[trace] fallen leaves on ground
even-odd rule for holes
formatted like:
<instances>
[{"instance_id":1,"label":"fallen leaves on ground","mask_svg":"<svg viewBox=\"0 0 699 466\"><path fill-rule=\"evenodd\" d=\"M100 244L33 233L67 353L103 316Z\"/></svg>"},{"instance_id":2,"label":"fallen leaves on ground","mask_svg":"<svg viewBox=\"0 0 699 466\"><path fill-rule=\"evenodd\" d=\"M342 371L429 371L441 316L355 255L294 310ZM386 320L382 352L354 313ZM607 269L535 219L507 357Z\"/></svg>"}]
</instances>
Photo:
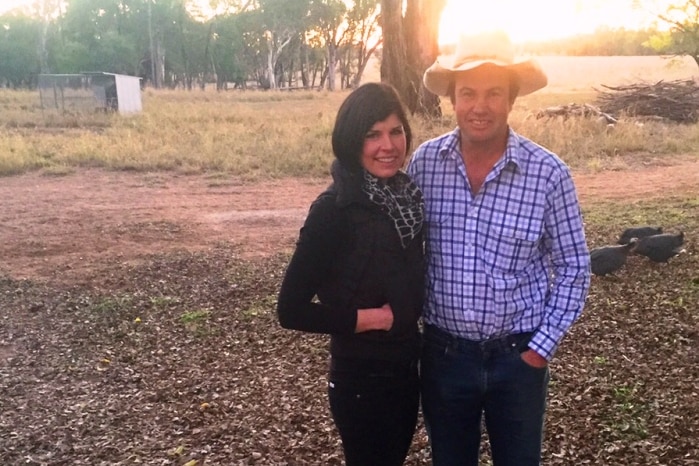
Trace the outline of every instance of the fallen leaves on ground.
<instances>
[{"instance_id":1,"label":"fallen leaves on ground","mask_svg":"<svg viewBox=\"0 0 699 466\"><path fill-rule=\"evenodd\" d=\"M282 330L274 315L275 297L288 257L278 256L253 262L241 260L233 248L221 247L200 253L181 252L152 257L145 265L106 264L97 281L78 287L0 277L0 457L4 464L49 465L102 465L125 464L176 465L342 465L341 445L328 412L326 393L327 337ZM689 465L699 457L699 264L696 249L690 244L686 253L658 267L634 256L615 278L594 277L585 312L562 345L552 365L544 465ZM420 465L429 463L429 447L421 421L406 464Z\"/></svg>"}]
</instances>

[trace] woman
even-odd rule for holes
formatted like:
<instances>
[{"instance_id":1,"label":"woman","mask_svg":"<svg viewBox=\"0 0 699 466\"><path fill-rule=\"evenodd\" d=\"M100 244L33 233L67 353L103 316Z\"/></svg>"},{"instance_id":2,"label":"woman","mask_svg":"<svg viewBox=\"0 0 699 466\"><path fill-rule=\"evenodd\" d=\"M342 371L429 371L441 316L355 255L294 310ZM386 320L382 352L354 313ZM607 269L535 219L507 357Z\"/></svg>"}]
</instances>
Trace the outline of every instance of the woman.
<instances>
[{"instance_id":1,"label":"woman","mask_svg":"<svg viewBox=\"0 0 699 466\"><path fill-rule=\"evenodd\" d=\"M404 108L395 90L387 84L369 83L359 87L348 96L339 109L332 135L332 147L336 158L332 166L333 184L312 204L284 278L278 300L278 317L283 328L330 334L330 366L328 389L331 413L341 437L347 465L403 465L416 427L419 398L417 363L420 349L420 336L417 323L421 312L423 295L422 194L401 168L404 164L411 141L411 132Z\"/></svg>"}]
</instances>

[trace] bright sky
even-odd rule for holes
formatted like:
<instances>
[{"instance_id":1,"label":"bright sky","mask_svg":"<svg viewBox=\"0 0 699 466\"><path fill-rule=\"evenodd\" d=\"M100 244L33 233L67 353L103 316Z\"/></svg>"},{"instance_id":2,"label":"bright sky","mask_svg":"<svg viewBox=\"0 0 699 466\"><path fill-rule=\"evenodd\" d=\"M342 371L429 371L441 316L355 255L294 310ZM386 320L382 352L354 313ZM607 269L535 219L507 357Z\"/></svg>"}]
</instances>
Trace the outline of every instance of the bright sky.
<instances>
[{"instance_id":1,"label":"bright sky","mask_svg":"<svg viewBox=\"0 0 699 466\"><path fill-rule=\"evenodd\" d=\"M0 0L0 14L12 9L13 8L20 5L27 3L26 1L18 0Z\"/></svg>"},{"instance_id":2,"label":"bright sky","mask_svg":"<svg viewBox=\"0 0 699 466\"><path fill-rule=\"evenodd\" d=\"M0 0L0 14L4 13L16 7L24 5L31 4L31 0Z\"/></svg>"},{"instance_id":3,"label":"bright sky","mask_svg":"<svg viewBox=\"0 0 699 466\"><path fill-rule=\"evenodd\" d=\"M449 0L443 12L440 28L440 44L455 43L460 33L471 34L488 30L498 29L506 31L514 43L519 42L560 38L581 33L589 33L601 26L616 28L636 29L648 26L654 17L642 9L635 9L631 6L636 2L629 0L490 0L483 1Z\"/></svg>"}]
</instances>

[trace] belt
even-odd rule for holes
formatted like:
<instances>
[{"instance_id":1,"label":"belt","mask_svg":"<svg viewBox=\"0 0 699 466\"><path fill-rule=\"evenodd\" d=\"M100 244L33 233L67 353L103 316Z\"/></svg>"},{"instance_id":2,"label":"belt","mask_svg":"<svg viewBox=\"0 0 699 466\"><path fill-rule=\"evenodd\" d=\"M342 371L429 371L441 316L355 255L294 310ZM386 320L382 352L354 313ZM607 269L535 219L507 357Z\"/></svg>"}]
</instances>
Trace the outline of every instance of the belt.
<instances>
[{"instance_id":1,"label":"belt","mask_svg":"<svg viewBox=\"0 0 699 466\"><path fill-rule=\"evenodd\" d=\"M452 335L436 326L428 324L426 324L424 329L425 341L440 344L452 350L461 352L480 351L484 353L490 353L504 351L510 351L515 348L520 352L526 351L528 343L531 339L533 332L526 332L506 335L483 340L472 340Z\"/></svg>"}]
</instances>

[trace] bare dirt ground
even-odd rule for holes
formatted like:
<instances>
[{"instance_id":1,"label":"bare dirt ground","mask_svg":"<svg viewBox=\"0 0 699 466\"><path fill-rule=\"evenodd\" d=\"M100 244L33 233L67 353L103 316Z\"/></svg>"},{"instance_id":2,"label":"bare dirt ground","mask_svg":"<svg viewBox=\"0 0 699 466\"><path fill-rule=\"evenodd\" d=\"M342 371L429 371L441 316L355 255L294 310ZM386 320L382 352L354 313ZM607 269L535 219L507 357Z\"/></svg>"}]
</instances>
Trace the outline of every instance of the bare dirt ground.
<instances>
[{"instance_id":1,"label":"bare dirt ground","mask_svg":"<svg viewBox=\"0 0 699 466\"><path fill-rule=\"evenodd\" d=\"M223 242L233 244L244 258L266 256L291 249L311 201L327 186L329 180L303 180L291 179L250 184L223 181L204 176L179 176L168 174L146 174L87 170L59 177L48 177L36 173L0 179L0 267L18 278L82 279L93 274L96 263L103 264L106 260L127 262L136 261L150 254L178 250L201 251ZM576 183L582 203L602 200L641 199L697 190L699 186L699 161L680 159L662 166L638 164L634 169L576 175Z\"/></svg>"},{"instance_id":2,"label":"bare dirt ground","mask_svg":"<svg viewBox=\"0 0 699 466\"><path fill-rule=\"evenodd\" d=\"M326 187L328 180L287 180L247 183L213 177L83 170L56 178L35 173L0 179L0 464L43 466L72 465L280 465L342 465L341 447L328 411L325 389L327 338L280 329L273 309L285 264L311 201ZM697 465L699 429L699 267L697 197L699 193L699 160L678 157L670 161L637 160L625 170L574 174L583 205L662 198L663 202L632 207L650 219L663 204L687 230L687 252L658 267L639 257L631 258L617 278L594 277L585 311L553 359L543 465ZM406 466L429 465L429 448L424 426L420 420ZM618 234L618 225L588 225L589 236L606 242Z\"/></svg>"},{"instance_id":3,"label":"bare dirt ground","mask_svg":"<svg viewBox=\"0 0 699 466\"><path fill-rule=\"evenodd\" d=\"M47 177L36 173L1 179L0 196L3 200L0 212L0 266L20 278L81 278L94 272L96 263L103 264L107 259L125 262L137 261L149 254L180 250L201 251L223 242L230 243L239 249L244 257L266 256L293 246L294 237L302 223L311 201L328 184L327 180L309 181L287 180L250 184L242 184L199 176L180 176L169 174L147 174L95 171L89 170L58 177Z\"/></svg>"}]
</instances>

